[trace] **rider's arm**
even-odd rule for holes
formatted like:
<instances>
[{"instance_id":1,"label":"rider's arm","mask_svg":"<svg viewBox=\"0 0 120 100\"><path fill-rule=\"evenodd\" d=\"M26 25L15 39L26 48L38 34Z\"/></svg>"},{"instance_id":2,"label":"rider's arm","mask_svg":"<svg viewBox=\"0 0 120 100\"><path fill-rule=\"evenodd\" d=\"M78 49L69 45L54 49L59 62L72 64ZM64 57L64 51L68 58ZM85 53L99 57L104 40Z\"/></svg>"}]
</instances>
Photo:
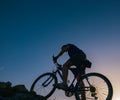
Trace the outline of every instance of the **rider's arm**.
<instances>
[{"instance_id":1,"label":"rider's arm","mask_svg":"<svg viewBox=\"0 0 120 100\"><path fill-rule=\"evenodd\" d=\"M54 58L56 58L56 61L60 56L64 54L64 52L67 52L69 48L68 44L67 46L63 47L58 55Z\"/></svg>"}]
</instances>

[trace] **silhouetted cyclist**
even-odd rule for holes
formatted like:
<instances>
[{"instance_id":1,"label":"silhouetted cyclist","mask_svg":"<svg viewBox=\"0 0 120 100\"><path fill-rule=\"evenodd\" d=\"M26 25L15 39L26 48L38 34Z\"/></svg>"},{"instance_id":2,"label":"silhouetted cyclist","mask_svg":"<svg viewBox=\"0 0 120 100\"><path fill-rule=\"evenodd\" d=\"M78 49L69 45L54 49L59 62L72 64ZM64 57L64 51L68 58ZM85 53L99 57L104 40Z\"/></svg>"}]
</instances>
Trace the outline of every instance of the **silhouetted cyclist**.
<instances>
[{"instance_id":1,"label":"silhouetted cyclist","mask_svg":"<svg viewBox=\"0 0 120 100\"><path fill-rule=\"evenodd\" d=\"M67 84L68 70L69 68L74 65L75 66L79 69L77 70L80 70L77 78L78 81L79 79L81 76L81 75L85 74L85 66L82 66L83 62L87 59L86 56L86 54L80 49L76 46L72 44L67 44L62 46L61 50L58 55L54 57L54 62L57 62L57 59L61 56L66 52L68 52L69 57L70 57L63 65L62 72L63 78L63 82L62 83L58 83L57 87L60 89L66 90L64 89L67 89L65 88L69 86ZM82 100L86 100L85 93L83 93L81 97L82 97ZM84 86L84 83L82 82L78 83L82 86Z\"/></svg>"}]
</instances>

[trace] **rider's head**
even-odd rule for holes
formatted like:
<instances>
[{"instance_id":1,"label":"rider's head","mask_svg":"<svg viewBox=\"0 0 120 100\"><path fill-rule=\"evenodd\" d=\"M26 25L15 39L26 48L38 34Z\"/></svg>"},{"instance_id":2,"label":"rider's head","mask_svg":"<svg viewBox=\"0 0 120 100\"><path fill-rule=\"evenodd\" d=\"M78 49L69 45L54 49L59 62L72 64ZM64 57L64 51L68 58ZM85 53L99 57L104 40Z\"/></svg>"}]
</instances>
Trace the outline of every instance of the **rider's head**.
<instances>
[{"instance_id":1,"label":"rider's head","mask_svg":"<svg viewBox=\"0 0 120 100\"><path fill-rule=\"evenodd\" d=\"M69 49L69 45L65 44L67 45L63 45L61 49L64 51L67 51Z\"/></svg>"}]
</instances>

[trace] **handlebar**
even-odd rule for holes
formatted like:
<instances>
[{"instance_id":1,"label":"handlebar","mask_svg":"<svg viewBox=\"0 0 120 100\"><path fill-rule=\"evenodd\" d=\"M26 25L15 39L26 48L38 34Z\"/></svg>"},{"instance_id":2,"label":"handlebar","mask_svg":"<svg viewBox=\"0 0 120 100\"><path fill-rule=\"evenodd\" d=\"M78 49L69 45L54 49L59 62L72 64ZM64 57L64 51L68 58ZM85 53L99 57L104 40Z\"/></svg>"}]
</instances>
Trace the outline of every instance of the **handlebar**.
<instances>
[{"instance_id":1,"label":"handlebar","mask_svg":"<svg viewBox=\"0 0 120 100\"><path fill-rule=\"evenodd\" d=\"M62 68L62 65L58 63L55 57L53 56L55 55L52 56L54 64L60 69Z\"/></svg>"},{"instance_id":2,"label":"handlebar","mask_svg":"<svg viewBox=\"0 0 120 100\"><path fill-rule=\"evenodd\" d=\"M57 63L56 59L53 54L52 59L53 57L53 62L56 63Z\"/></svg>"}]
</instances>

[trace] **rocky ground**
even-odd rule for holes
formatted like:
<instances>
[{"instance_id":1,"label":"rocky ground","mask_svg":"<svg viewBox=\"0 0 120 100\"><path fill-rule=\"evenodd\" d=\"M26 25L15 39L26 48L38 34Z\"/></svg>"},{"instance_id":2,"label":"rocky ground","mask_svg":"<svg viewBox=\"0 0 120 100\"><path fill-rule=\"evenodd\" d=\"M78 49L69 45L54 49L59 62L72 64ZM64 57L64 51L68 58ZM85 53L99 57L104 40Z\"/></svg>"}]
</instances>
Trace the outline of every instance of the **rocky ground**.
<instances>
[{"instance_id":1,"label":"rocky ground","mask_svg":"<svg viewBox=\"0 0 120 100\"><path fill-rule=\"evenodd\" d=\"M0 100L47 100L41 96L35 94L37 93L33 92L28 91L24 85L17 85L12 87L12 86L11 82L0 82Z\"/></svg>"}]
</instances>

